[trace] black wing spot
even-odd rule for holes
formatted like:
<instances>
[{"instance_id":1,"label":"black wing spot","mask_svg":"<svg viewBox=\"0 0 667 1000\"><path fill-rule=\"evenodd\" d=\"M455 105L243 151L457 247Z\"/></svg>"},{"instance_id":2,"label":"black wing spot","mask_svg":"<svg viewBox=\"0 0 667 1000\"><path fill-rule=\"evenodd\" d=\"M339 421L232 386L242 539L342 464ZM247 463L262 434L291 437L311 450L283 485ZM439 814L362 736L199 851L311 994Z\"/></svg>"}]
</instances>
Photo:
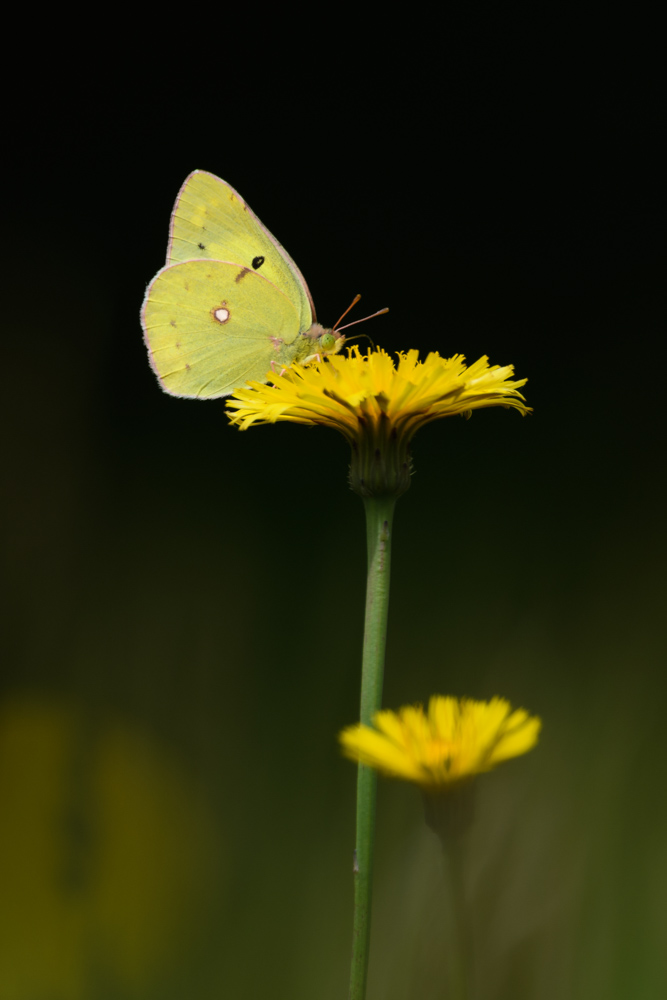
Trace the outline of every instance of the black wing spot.
<instances>
[{"instance_id":1,"label":"black wing spot","mask_svg":"<svg viewBox=\"0 0 667 1000\"><path fill-rule=\"evenodd\" d=\"M198 248L202 250L205 250L206 248L204 244L200 242L199 244L198 242Z\"/></svg>"},{"instance_id":2,"label":"black wing spot","mask_svg":"<svg viewBox=\"0 0 667 1000\"><path fill-rule=\"evenodd\" d=\"M252 266L254 270L258 270L262 266L265 261L265 256L256 256L252 261Z\"/></svg>"}]
</instances>

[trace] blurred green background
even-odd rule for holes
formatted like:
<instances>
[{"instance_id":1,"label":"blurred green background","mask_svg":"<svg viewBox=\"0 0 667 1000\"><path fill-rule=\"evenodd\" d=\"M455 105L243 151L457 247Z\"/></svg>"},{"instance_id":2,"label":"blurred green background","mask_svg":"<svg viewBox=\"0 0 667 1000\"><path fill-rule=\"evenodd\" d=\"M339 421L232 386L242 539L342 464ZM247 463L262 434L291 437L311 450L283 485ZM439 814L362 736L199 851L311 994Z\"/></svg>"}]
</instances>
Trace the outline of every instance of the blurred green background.
<instances>
[{"instance_id":1,"label":"blurred green background","mask_svg":"<svg viewBox=\"0 0 667 1000\"><path fill-rule=\"evenodd\" d=\"M177 400L161 393L147 363L138 320L145 285L164 261L170 208L183 178L196 166L235 185L304 270L322 321L331 324L359 291L366 311L391 307L368 332L390 352L414 347L515 365L534 416L496 409L429 425L414 438L414 483L397 508L384 704L394 708L437 692L486 698L498 693L544 718L538 750L481 779L465 878L477 945L477 1000L657 997L667 992L667 805L665 797L664 420L658 347L664 335L664 218L654 66L648 58L637 72L629 48L563 49L546 24L520 25L491 14L451 22L447 34L386 22L372 38L328 35L312 65L295 33L274 54L269 29L246 50L247 12L219 23L210 12L215 61L181 40L178 23L137 36L121 25L114 58L80 51L30 57L36 85L14 83L9 125L16 155L6 187L2 654L0 714L0 997L4 1000L175 1000L181 998L332 1000L346 996L351 929L355 772L337 751L336 732L357 718L365 574L364 509L346 485L347 445L332 432L284 424L242 433L229 427L223 403ZM445 929L438 850L413 787L382 782L380 786L369 1000L437 1000L444 996ZM222 38L242 45L228 60Z\"/></svg>"}]
</instances>

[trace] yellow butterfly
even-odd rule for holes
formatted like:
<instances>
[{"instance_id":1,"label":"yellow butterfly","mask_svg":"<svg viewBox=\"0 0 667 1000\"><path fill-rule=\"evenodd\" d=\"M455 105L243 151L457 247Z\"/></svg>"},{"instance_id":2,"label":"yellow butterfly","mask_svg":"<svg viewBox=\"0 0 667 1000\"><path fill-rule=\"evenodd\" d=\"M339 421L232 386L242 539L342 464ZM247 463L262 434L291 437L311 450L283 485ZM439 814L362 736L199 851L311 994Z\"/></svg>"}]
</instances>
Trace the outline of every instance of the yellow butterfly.
<instances>
[{"instance_id":1,"label":"yellow butterfly","mask_svg":"<svg viewBox=\"0 0 667 1000\"><path fill-rule=\"evenodd\" d=\"M171 218L167 262L148 286L141 313L142 325L152 367L164 391L181 397L214 398L227 395L250 380L265 382L295 361L303 363L339 351L347 339L336 328L326 329L315 321L315 308L305 280L290 256L229 184L209 172L196 170L187 177L178 194Z\"/></svg>"}]
</instances>

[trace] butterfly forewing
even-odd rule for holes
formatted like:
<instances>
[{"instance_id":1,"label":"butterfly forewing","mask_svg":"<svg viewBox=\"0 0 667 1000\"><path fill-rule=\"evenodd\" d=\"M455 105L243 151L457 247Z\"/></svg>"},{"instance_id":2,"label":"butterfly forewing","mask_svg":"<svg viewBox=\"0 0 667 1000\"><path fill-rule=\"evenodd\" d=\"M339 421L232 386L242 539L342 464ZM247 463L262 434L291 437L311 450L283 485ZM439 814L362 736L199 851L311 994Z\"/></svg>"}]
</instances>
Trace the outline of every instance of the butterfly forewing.
<instances>
[{"instance_id":1,"label":"butterfly forewing","mask_svg":"<svg viewBox=\"0 0 667 1000\"><path fill-rule=\"evenodd\" d=\"M314 309L308 288L299 270L286 252L248 207L242 197L226 182L205 171L194 171L185 181L177 197L172 215L167 260L167 264L205 258L232 263L246 268L267 279L288 297L297 310L299 331L304 332L310 328L314 318Z\"/></svg>"}]
</instances>

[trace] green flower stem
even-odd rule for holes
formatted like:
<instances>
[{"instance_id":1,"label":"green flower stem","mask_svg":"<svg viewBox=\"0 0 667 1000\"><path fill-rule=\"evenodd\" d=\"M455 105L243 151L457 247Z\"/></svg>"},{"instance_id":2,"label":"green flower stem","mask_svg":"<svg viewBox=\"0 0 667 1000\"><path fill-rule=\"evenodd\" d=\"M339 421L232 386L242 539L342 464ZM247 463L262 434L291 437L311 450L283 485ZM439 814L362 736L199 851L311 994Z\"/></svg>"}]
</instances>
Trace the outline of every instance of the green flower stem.
<instances>
[{"instance_id":1,"label":"green flower stem","mask_svg":"<svg viewBox=\"0 0 667 1000\"><path fill-rule=\"evenodd\" d=\"M373 716L381 707L388 612L392 523L396 498L387 496L377 497L364 497L366 515L368 546L368 570L362 671L360 719L362 724L371 725ZM349 1000L364 1000L366 992L370 932L376 791L376 771L360 764L358 768L356 838L354 873L354 911L352 959Z\"/></svg>"}]
</instances>

